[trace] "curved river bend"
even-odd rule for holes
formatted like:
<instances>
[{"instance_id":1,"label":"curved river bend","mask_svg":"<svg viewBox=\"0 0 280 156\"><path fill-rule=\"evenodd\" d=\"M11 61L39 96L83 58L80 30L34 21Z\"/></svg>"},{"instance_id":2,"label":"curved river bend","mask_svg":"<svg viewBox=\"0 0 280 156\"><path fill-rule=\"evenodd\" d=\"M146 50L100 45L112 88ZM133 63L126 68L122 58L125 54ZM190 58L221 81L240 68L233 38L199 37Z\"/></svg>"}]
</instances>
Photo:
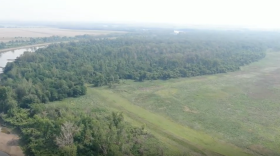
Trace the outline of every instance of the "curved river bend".
<instances>
[{"instance_id":1,"label":"curved river bend","mask_svg":"<svg viewBox=\"0 0 280 156\"><path fill-rule=\"evenodd\" d=\"M5 67L8 62L10 62L14 61L17 57L21 56L24 52L28 51L29 52L34 52L38 49L40 48L44 48L46 46L41 46L39 47L35 47L25 48L14 50L12 50L5 52L0 53L0 73L4 72L3 71L4 66Z\"/></svg>"}]
</instances>

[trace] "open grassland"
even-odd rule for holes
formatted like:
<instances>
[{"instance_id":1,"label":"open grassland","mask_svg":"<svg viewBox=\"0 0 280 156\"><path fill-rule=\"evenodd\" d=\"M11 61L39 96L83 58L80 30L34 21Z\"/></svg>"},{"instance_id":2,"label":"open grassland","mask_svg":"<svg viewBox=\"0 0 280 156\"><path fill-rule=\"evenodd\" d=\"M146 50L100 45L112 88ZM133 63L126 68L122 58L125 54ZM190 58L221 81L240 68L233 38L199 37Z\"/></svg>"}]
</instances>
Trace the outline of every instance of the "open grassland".
<instances>
[{"instance_id":1,"label":"open grassland","mask_svg":"<svg viewBox=\"0 0 280 156\"><path fill-rule=\"evenodd\" d=\"M166 81L147 81L143 82L123 81L123 84L117 86L113 90L107 87L97 88L88 87L88 94L79 98L72 98L62 101L49 104L48 107L60 107L85 111L85 113L92 113L96 111L116 110L124 113L127 121L135 125L145 125L148 130L168 146L172 152L177 151L191 155L272 155L280 155L280 53L272 52L268 52L266 58L243 68L239 71L225 74L221 74L189 78L173 79Z\"/></svg>"},{"instance_id":2,"label":"open grassland","mask_svg":"<svg viewBox=\"0 0 280 156\"><path fill-rule=\"evenodd\" d=\"M78 35L82 35L86 34L91 35L105 35L111 33L124 33L122 32L117 31L113 31L93 30L73 30L67 29L49 28L0 28L0 42L6 42L12 40L22 40L27 39L33 37L33 38L38 37L42 37L59 36L63 36L72 37Z\"/></svg>"}]
</instances>

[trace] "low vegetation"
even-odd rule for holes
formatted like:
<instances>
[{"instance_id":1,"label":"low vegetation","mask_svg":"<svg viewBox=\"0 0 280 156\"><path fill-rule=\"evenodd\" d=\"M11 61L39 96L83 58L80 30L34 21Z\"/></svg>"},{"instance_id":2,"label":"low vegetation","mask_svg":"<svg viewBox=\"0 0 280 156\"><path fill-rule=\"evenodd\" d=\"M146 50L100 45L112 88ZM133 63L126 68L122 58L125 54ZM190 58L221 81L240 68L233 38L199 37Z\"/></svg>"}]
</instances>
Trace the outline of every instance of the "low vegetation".
<instances>
[{"instance_id":1,"label":"low vegetation","mask_svg":"<svg viewBox=\"0 0 280 156\"><path fill-rule=\"evenodd\" d=\"M279 83L280 73L279 75L280 66L278 62L280 61L280 52L268 52L265 59L258 62L253 63L248 66L244 67L239 71L229 73L188 78L171 79L167 81L158 80L141 82L126 81L122 84L110 89L105 87L102 89L95 89L95 92L100 92L104 99L110 99L103 104L109 107L116 103L116 97L120 97L129 102L131 106L138 106L146 110L152 114L156 114L165 118L165 122L154 121L150 126L148 123L153 121L154 117L145 114L142 120L142 123L146 123L152 131L156 129L152 125L156 125L161 128L157 129L157 133L161 130L167 131L179 138L186 136L186 140L201 146L207 143L210 139L202 134L192 135L193 133L182 127L186 127L197 132L201 132L221 141L224 141L223 145L219 145L218 153L225 155L243 155L229 150L224 150L229 153L222 153L222 147L227 145L227 143L232 144L247 152L252 155L272 155L276 156L280 154L279 147L280 143L279 139L279 117L278 113L280 109L279 105L280 97L279 99L280 89ZM208 144L211 151L214 151L215 143L212 142ZM144 114L140 109L135 108L134 114ZM173 122L164 127L163 123L167 123L169 119ZM131 108L126 105L122 108L129 108L128 111L132 112ZM121 106L125 102L118 102ZM181 133L177 131L184 129ZM239 150L232 148L236 152ZM118 110L125 112L123 109ZM198 137L203 136L203 138ZM198 141L203 140L203 142Z\"/></svg>"}]
</instances>

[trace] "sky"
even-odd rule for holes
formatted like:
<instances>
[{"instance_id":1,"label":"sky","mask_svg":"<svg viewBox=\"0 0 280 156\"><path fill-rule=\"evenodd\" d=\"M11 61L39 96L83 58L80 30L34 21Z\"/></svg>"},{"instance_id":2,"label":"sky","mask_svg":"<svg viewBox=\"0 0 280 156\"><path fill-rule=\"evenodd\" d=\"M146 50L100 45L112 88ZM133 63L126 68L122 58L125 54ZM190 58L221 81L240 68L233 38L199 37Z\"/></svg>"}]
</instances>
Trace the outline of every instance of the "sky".
<instances>
[{"instance_id":1,"label":"sky","mask_svg":"<svg viewBox=\"0 0 280 156\"><path fill-rule=\"evenodd\" d=\"M0 20L21 21L47 21L62 22L66 21L91 22L121 22L144 23L166 23L178 25L216 25L235 26L259 28L276 28L280 29L280 22L279 18L280 12L279 6L280 2L279 0L0 0Z\"/></svg>"}]
</instances>

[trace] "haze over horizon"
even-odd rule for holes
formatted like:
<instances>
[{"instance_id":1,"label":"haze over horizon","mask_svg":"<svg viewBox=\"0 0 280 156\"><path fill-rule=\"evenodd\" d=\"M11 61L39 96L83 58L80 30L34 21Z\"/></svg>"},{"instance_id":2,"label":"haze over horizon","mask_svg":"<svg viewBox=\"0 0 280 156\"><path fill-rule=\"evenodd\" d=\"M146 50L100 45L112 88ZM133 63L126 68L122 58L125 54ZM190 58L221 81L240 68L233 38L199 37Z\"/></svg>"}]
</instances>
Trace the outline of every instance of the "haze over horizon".
<instances>
[{"instance_id":1,"label":"haze over horizon","mask_svg":"<svg viewBox=\"0 0 280 156\"><path fill-rule=\"evenodd\" d=\"M273 29L280 29L280 21L276 20L278 15L280 14L276 0L257 0L259 1L248 0L244 1L240 0L213 0L209 1L205 0L198 0L194 1L188 0L167 0L163 1L155 0L152 1L146 0L137 1L133 0L117 0L119 1L107 0L100 1L94 0L81 0L77 1L71 0L50 0L46 1L36 0L27 0L23 1L19 0L0 0L1 5L0 6L0 21L8 20L19 21L42 21L65 22L113 22L146 23L164 23L178 25L217 25L252 28Z\"/></svg>"}]
</instances>

